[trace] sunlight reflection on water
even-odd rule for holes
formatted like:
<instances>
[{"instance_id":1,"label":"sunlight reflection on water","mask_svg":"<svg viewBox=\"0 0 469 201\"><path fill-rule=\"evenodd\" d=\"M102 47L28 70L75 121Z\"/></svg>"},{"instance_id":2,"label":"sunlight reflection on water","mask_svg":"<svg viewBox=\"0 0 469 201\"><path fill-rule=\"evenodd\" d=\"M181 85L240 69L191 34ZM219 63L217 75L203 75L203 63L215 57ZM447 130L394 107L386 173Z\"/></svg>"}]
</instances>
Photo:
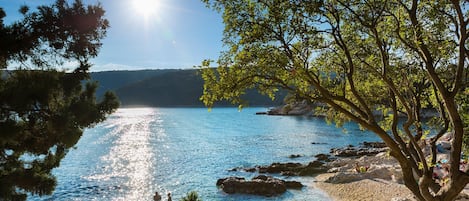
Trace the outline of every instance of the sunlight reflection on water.
<instances>
[{"instance_id":1,"label":"sunlight reflection on water","mask_svg":"<svg viewBox=\"0 0 469 201\"><path fill-rule=\"evenodd\" d=\"M158 117L158 113L155 109L147 108L139 109L120 109L115 115L119 118L114 118L109 124L115 126L111 135L117 135L118 139L114 142L109 153L100 158L106 168L104 172L89 176L87 179L100 181L121 178L123 182L119 188L124 189L122 200L141 200L143 195L152 195L151 189L153 189L152 174L154 165L153 162L154 155L153 154L151 141L154 135L165 134L162 130L152 133L150 129L150 125L154 126L163 123ZM163 138L157 137L158 141L163 141Z\"/></svg>"},{"instance_id":2,"label":"sunlight reflection on water","mask_svg":"<svg viewBox=\"0 0 469 201\"><path fill-rule=\"evenodd\" d=\"M189 191L197 191L203 200L247 200L254 201L277 200L330 200L327 196L312 187L313 179L309 177L291 178L273 175L282 179L297 180L308 186L300 190L293 190L277 197L267 197L244 195L228 195L219 190L215 184L218 178L233 176L252 178L256 173L227 171L235 167L252 167L256 165L266 165L275 162L294 162L307 163L315 159L314 155L318 153L327 153L331 147L343 146L377 139L365 132L359 132L354 125L346 125L352 131L347 134L317 118L297 118L278 116L261 116L253 114L263 108L248 108L240 112L235 108L217 108L210 112L203 108L121 108L102 123L86 131L74 149L70 151L61 163L60 167L54 170L58 183L56 190L53 195L44 197L32 196L27 200L105 200L150 200L157 190L166 200L166 193L171 191L174 200L178 200ZM289 154L301 154L305 157L293 159L289 158ZM313 145L312 142L322 142L326 145Z\"/></svg>"}]
</instances>

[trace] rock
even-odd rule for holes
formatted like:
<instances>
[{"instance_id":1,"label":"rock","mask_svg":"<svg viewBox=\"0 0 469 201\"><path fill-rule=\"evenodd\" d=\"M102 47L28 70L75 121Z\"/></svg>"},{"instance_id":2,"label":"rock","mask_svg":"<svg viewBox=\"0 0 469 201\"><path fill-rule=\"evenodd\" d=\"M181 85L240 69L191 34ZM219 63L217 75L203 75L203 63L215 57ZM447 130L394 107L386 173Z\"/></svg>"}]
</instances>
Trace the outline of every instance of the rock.
<instances>
[{"instance_id":1,"label":"rock","mask_svg":"<svg viewBox=\"0 0 469 201\"><path fill-rule=\"evenodd\" d=\"M239 170L240 169L236 167L236 168L229 169L228 171L233 172L235 172Z\"/></svg>"},{"instance_id":2,"label":"rock","mask_svg":"<svg viewBox=\"0 0 469 201\"><path fill-rule=\"evenodd\" d=\"M281 194L286 192L287 188L302 188L303 186L300 182L292 181L286 181L264 175L260 175L255 177L250 181L248 181L243 178L235 177L230 177L217 180L217 185L225 192L229 194L237 193L244 194L250 194L268 196L272 196Z\"/></svg>"},{"instance_id":3,"label":"rock","mask_svg":"<svg viewBox=\"0 0 469 201\"><path fill-rule=\"evenodd\" d=\"M262 195L267 196L271 196L281 194L285 192L286 188L285 184L279 180L273 180L275 179L270 180L254 179L250 181L247 181L243 179L232 178L228 178L222 182L220 186L224 192L231 194L235 193L248 194Z\"/></svg>"},{"instance_id":4,"label":"rock","mask_svg":"<svg viewBox=\"0 0 469 201\"><path fill-rule=\"evenodd\" d=\"M335 173L340 171L340 168L338 167L333 167L329 169L328 168L327 173Z\"/></svg>"},{"instance_id":5,"label":"rock","mask_svg":"<svg viewBox=\"0 0 469 201\"><path fill-rule=\"evenodd\" d=\"M304 185L299 182L295 181L285 181L286 188L289 189L301 189Z\"/></svg>"},{"instance_id":6,"label":"rock","mask_svg":"<svg viewBox=\"0 0 469 201\"><path fill-rule=\"evenodd\" d=\"M330 160L330 155L326 154L318 154L314 156L318 159L316 160L323 161L329 162L331 159Z\"/></svg>"},{"instance_id":7,"label":"rock","mask_svg":"<svg viewBox=\"0 0 469 201\"><path fill-rule=\"evenodd\" d=\"M301 169L298 173L299 176L310 176L315 175L317 174L326 172L328 169L327 167L323 166L325 164L322 162L318 161L315 161L311 162L306 166Z\"/></svg>"},{"instance_id":8,"label":"rock","mask_svg":"<svg viewBox=\"0 0 469 201\"><path fill-rule=\"evenodd\" d=\"M285 176L298 176L298 173L290 171L282 171L280 174L280 175Z\"/></svg>"},{"instance_id":9,"label":"rock","mask_svg":"<svg viewBox=\"0 0 469 201\"><path fill-rule=\"evenodd\" d=\"M298 158L303 156L299 154L298 154L293 154L288 157L290 158Z\"/></svg>"},{"instance_id":10,"label":"rock","mask_svg":"<svg viewBox=\"0 0 469 201\"><path fill-rule=\"evenodd\" d=\"M313 115L313 111L314 107L312 103L311 105L308 101L304 100L305 101L300 101L289 103L288 104L277 107L271 109L266 113L269 115L290 115L294 116L307 115Z\"/></svg>"},{"instance_id":11,"label":"rock","mask_svg":"<svg viewBox=\"0 0 469 201\"><path fill-rule=\"evenodd\" d=\"M383 142L367 142L365 141L362 143L363 147L368 148L385 148L388 146Z\"/></svg>"},{"instance_id":12,"label":"rock","mask_svg":"<svg viewBox=\"0 0 469 201\"><path fill-rule=\"evenodd\" d=\"M361 146L357 147L355 147L352 145L348 145L347 147L341 148L335 148L331 149L330 153L335 156L342 157L350 157L363 156L367 155L368 156L375 155L377 154L388 150L384 143L378 142L363 142Z\"/></svg>"},{"instance_id":13,"label":"rock","mask_svg":"<svg viewBox=\"0 0 469 201\"><path fill-rule=\"evenodd\" d=\"M353 148L347 147L345 148L335 148L331 149L330 153L335 156L344 157L358 156L357 155L358 150L357 150Z\"/></svg>"},{"instance_id":14,"label":"rock","mask_svg":"<svg viewBox=\"0 0 469 201\"><path fill-rule=\"evenodd\" d=\"M303 166L302 165L301 163L273 163L269 166L260 166L259 169L259 173L280 173L283 171L293 171L298 168Z\"/></svg>"},{"instance_id":15,"label":"rock","mask_svg":"<svg viewBox=\"0 0 469 201\"><path fill-rule=\"evenodd\" d=\"M255 168L245 168L244 171L249 172L256 172L257 169Z\"/></svg>"},{"instance_id":16,"label":"rock","mask_svg":"<svg viewBox=\"0 0 469 201\"><path fill-rule=\"evenodd\" d=\"M319 145L325 145L328 143L320 142L313 142L310 144Z\"/></svg>"},{"instance_id":17,"label":"rock","mask_svg":"<svg viewBox=\"0 0 469 201\"><path fill-rule=\"evenodd\" d=\"M226 178L218 179L216 185L219 186L225 182L225 180L230 179L241 180L245 180L244 178L240 177L230 177Z\"/></svg>"},{"instance_id":18,"label":"rock","mask_svg":"<svg viewBox=\"0 0 469 201\"><path fill-rule=\"evenodd\" d=\"M269 176L263 175L259 175L253 178L251 179L253 180L257 180L255 179L259 180L266 181L271 178L274 178Z\"/></svg>"},{"instance_id":19,"label":"rock","mask_svg":"<svg viewBox=\"0 0 469 201\"><path fill-rule=\"evenodd\" d=\"M325 163L318 161L314 161L312 162L311 162L305 167L310 168L320 167Z\"/></svg>"},{"instance_id":20,"label":"rock","mask_svg":"<svg viewBox=\"0 0 469 201\"><path fill-rule=\"evenodd\" d=\"M282 175L287 176L311 176L317 174L326 172L328 168L324 166L324 163L319 161L314 161L307 164L309 165L304 165L300 163L274 163L268 166L262 166L258 167L259 171L259 173L268 173L272 174L279 173Z\"/></svg>"},{"instance_id":21,"label":"rock","mask_svg":"<svg viewBox=\"0 0 469 201\"><path fill-rule=\"evenodd\" d=\"M256 172L257 170L257 168L248 168L238 167L234 167L236 168L228 169L229 172L236 172L240 171L241 173L241 171L248 172Z\"/></svg>"}]
</instances>

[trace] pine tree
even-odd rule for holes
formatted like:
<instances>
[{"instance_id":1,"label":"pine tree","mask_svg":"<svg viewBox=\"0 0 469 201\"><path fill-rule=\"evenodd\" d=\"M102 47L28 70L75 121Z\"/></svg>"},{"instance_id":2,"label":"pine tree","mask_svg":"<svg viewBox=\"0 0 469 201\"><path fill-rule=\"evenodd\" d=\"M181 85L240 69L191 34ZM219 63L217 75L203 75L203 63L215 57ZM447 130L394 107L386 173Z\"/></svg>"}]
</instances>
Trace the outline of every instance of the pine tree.
<instances>
[{"instance_id":1,"label":"pine tree","mask_svg":"<svg viewBox=\"0 0 469 201\"><path fill-rule=\"evenodd\" d=\"M97 83L89 82L89 59L97 56L101 44L100 40L104 37L109 24L107 20L103 18L104 11L101 5L85 5L78 0L70 5L63 0L58 0L52 5L39 7L32 12L26 5L20 8L23 18L9 25L5 25L3 19L7 15L0 7L0 66L1 70L0 85L0 196L1 200L25 200L28 193L43 195L51 194L56 186L56 179L51 173L52 169L59 166L61 160L78 141L83 133L83 129L94 125L102 121L119 106L116 96L108 91L99 102L95 96ZM76 63L76 68L70 72L66 72L61 66L66 62Z\"/></svg>"}]
</instances>

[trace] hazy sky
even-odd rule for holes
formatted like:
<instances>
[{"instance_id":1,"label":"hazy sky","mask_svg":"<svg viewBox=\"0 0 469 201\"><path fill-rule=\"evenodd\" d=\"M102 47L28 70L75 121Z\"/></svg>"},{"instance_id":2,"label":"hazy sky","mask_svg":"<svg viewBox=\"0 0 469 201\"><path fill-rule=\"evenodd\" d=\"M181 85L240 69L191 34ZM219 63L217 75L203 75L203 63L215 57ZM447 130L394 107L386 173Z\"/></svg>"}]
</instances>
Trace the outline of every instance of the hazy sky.
<instances>
[{"instance_id":1,"label":"hazy sky","mask_svg":"<svg viewBox=\"0 0 469 201\"><path fill-rule=\"evenodd\" d=\"M111 26L108 30L107 37L102 41L103 45L99 55L94 61L93 71L114 70L128 70L166 68L190 68L201 63L202 59L217 59L222 46L221 42L223 27L221 16L208 8L199 0L99 0L106 11L106 17L110 22ZM19 18L18 8L22 5L28 5L33 8L44 4L48 5L53 4L56 0L0 0L0 7L3 7L8 16L4 19L7 23ZM97 3L97 0L82 0L86 3Z\"/></svg>"}]
</instances>

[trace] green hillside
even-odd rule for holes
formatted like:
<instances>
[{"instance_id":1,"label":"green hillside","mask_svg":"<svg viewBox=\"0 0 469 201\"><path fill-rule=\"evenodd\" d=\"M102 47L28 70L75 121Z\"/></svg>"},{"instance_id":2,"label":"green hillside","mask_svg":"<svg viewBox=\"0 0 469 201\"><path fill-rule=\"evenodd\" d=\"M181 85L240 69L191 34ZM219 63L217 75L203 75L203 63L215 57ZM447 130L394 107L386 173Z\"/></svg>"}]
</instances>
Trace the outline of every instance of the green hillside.
<instances>
[{"instance_id":1,"label":"green hillside","mask_svg":"<svg viewBox=\"0 0 469 201\"><path fill-rule=\"evenodd\" d=\"M97 94L102 95L107 89L115 92L119 98L123 107L140 106L167 107L203 107L203 103L199 99L203 90L203 80L196 70L176 70L155 70L133 71L113 71L92 73L92 79L98 81L100 85ZM279 95L276 101L272 101L267 97L259 94L254 90L250 90L243 98L248 101L250 106L273 106L282 104L283 99L283 95ZM234 106L226 102L217 104L216 106Z\"/></svg>"},{"instance_id":2,"label":"green hillside","mask_svg":"<svg viewBox=\"0 0 469 201\"><path fill-rule=\"evenodd\" d=\"M160 70L149 70L127 71L111 71L95 72L91 73L91 79L99 82L99 87L97 90L96 95L99 97L103 95L105 91L114 91L120 88L125 86L145 79L163 74L169 72L178 71L173 69L164 69Z\"/></svg>"}]
</instances>

